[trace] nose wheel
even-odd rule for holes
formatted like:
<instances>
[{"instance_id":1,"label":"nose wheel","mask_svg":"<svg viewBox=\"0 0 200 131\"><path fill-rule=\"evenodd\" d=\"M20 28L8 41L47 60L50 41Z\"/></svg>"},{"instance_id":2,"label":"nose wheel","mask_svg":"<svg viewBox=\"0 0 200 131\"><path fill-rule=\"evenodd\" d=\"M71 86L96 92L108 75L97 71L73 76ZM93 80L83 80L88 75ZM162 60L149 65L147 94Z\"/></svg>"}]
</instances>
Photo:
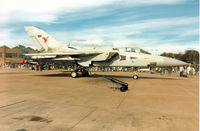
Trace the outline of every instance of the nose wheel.
<instances>
[{"instance_id":1,"label":"nose wheel","mask_svg":"<svg viewBox=\"0 0 200 131\"><path fill-rule=\"evenodd\" d=\"M134 74L133 77L134 80L137 80L138 79L138 75Z\"/></svg>"}]
</instances>

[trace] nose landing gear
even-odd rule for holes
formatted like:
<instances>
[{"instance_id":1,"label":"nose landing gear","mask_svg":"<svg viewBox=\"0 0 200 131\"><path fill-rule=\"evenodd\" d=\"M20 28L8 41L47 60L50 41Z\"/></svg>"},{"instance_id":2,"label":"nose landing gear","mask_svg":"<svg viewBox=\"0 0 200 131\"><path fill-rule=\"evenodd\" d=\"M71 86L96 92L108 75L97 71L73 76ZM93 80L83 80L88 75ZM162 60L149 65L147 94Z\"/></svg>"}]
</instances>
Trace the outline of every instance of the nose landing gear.
<instances>
[{"instance_id":1,"label":"nose landing gear","mask_svg":"<svg viewBox=\"0 0 200 131\"><path fill-rule=\"evenodd\" d=\"M135 75L134 73L133 78L135 80L139 79L138 78L138 75Z\"/></svg>"},{"instance_id":2,"label":"nose landing gear","mask_svg":"<svg viewBox=\"0 0 200 131\"><path fill-rule=\"evenodd\" d=\"M133 76L133 79L136 80L139 78L137 73L135 72Z\"/></svg>"}]
</instances>

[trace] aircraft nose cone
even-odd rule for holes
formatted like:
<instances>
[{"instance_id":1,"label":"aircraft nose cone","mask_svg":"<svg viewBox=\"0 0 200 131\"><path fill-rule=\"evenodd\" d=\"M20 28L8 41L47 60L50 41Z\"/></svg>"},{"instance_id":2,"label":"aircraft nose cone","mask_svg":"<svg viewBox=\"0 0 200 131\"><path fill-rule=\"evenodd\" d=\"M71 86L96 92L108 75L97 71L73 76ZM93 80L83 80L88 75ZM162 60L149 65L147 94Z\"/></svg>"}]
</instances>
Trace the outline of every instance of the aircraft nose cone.
<instances>
[{"instance_id":1,"label":"aircraft nose cone","mask_svg":"<svg viewBox=\"0 0 200 131\"><path fill-rule=\"evenodd\" d=\"M176 59L170 58L163 58L163 65L166 66L182 66L187 65L187 63Z\"/></svg>"},{"instance_id":2,"label":"aircraft nose cone","mask_svg":"<svg viewBox=\"0 0 200 131\"><path fill-rule=\"evenodd\" d=\"M179 66L183 66L187 65L187 63L179 60L176 60L176 64Z\"/></svg>"}]
</instances>

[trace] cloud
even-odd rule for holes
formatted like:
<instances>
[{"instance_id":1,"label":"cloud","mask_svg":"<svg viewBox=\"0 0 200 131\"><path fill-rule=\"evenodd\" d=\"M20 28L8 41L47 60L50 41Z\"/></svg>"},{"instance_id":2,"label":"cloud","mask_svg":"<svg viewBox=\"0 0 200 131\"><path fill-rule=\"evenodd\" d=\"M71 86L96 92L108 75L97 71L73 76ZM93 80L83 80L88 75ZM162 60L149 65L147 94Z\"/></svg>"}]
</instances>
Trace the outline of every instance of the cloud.
<instances>
[{"instance_id":1,"label":"cloud","mask_svg":"<svg viewBox=\"0 0 200 131\"><path fill-rule=\"evenodd\" d=\"M118 23L121 25L109 25L99 26L95 28L89 28L83 29L76 31L77 30L58 32L52 32L52 34L53 34L59 38L65 38L69 39L69 38L77 40L78 39L83 40L81 39L90 40L94 40L99 39L110 40L127 39L127 36L132 36L133 39L134 37L135 36L142 37L146 34L145 33L150 31L155 32L153 33L149 34L153 36L155 34L160 36L169 34L171 35L172 33L178 35L180 34L180 32L186 36L189 35L196 35L198 34L198 30L192 28L191 27L189 31L186 27L190 27L192 25L198 24L198 17L179 17L175 18L168 18L152 19L137 21L134 23L130 24ZM187 29L182 30L183 27Z\"/></svg>"},{"instance_id":2,"label":"cloud","mask_svg":"<svg viewBox=\"0 0 200 131\"><path fill-rule=\"evenodd\" d=\"M82 11L88 9L94 9L98 7L108 6L117 7L122 6L120 7L135 6L155 5L166 4L174 4L186 2L186 0L145 0L125 0L127 1L119 0L59 0L55 1L43 0L19 0L15 1L11 0L3 0L0 13L0 24L5 26L9 23L22 22L27 22L27 21L47 23L56 22L62 14L69 14L73 12ZM102 10L98 10L101 11L105 11L103 8Z\"/></svg>"},{"instance_id":3,"label":"cloud","mask_svg":"<svg viewBox=\"0 0 200 131\"><path fill-rule=\"evenodd\" d=\"M178 43L172 43L164 45L157 45L152 48L152 47L147 48L146 50L154 54L158 54L159 55L164 52L177 53L183 53L187 50L195 50L200 51L199 48L198 41L195 42L187 43L183 44L185 45L181 45Z\"/></svg>"},{"instance_id":4,"label":"cloud","mask_svg":"<svg viewBox=\"0 0 200 131\"><path fill-rule=\"evenodd\" d=\"M0 18L1 24L5 23L4 24L12 22L22 22L27 21L40 22L49 23L53 22L59 18L59 14L65 13L69 13L86 8L101 6L102 5L107 4L113 1L114 0L103 0L99 1L89 0L59 0L55 1L43 0L20 0L16 1L10 0L4 0L3 3L0 14Z\"/></svg>"},{"instance_id":5,"label":"cloud","mask_svg":"<svg viewBox=\"0 0 200 131\"><path fill-rule=\"evenodd\" d=\"M14 39L12 40L8 39L6 40L0 40L0 46L4 46L5 45L11 48L12 48L19 45L23 45L28 47L32 47L32 48L36 49L32 42L29 40L27 40L23 39L25 40L19 39Z\"/></svg>"},{"instance_id":6,"label":"cloud","mask_svg":"<svg viewBox=\"0 0 200 131\"><path fill-rule=\"evenodd\" d=\"M33 24L40 22L35 25L41 25L41 28L48 24L55 23L61 26L67 25L68 26L73 26L73 22L83 22L82 26L74 29L73 27L68 30L64 31L54 29L54 31L45 30L59 41L63 43L67 42L81 48L95 45L99 47L132 47L138 46L147 49L157 48L158 46L162 50L173 49L173 44L176 44L178 49L190 48L186 44L191 44L188 42L192 42L194 46L198 45L197 41L188 39L189 36L198 36L198 29L194 29L198 26L198 17L169 17L164 16L161 18L152 18L150 19L142 14L132 14L132 12L127 12L121 14L117 14L117 10L124 9L131 7L139 6L166 5L177 4L187 2L187 0L148 0L144 1L138 0L104 0L100 1L88 0L71 0L45 1L36 0L32 1L20 0L19 1L5 0L0 13L0 42L2 41L12 46L21 43L21 41L26 41L23 43L30 46L31 40L24 36L13 32L17 27L12 26L12 30L8 25L14 23ZM105 23L101 23L101 21L96 22L100 17L103 22L104 18L101 16L109 16L109 20L105 18ZM120 15L120 17L110 17L114 14ZM85 19L89 23L83 23ZM187 43L183 42L186 38ZM169 36L173 36L170 38L165 38ZM92 20L93 24L90 23Z\"/></svg>"},{"instance_id":7,"label":"cloud","mask_svg":"<svg viewBox=\"0 0 200 131\"><path fill-rule=\"evenodd\" d=\"M186 29L181 32L180 33L179 37L184 37L196 35L199 35L199 29L198 28L196 29Z\"/></svg>"},{"instance_id":8,"label":"cloud","mask_svg":"<svg viewBox=\"0 0 200 131\"><path fill-rule=\"evenodd\" d=\"M150 0L146 1L138 0L132 0L130 1L129 1L124 2L130 4L135 5L155 5L160 4L158 5L165 4L171 4L182 3L188 0L163 0L165 1L157 0Z\"/></svg>"},{"instance_id":9,"label":"cloud","mask_svg":"<svg viewBox=\"0 0 200 131\"><path fill-rule=\"evenodd\" d=\"M76 31L51 32L56 39L63 41L71 41L77 40L78 44L72 44L81 47L97 45L99 44L91 41L90 45L87 40L94 41L99 40L103 43L109 42L113 44L103 44L99 47L107 46L105 47L138 47L143 48L151 52L151 51L155 52L154 48L163 51L175 51L179 52L180 50L192 48L193 43L195 50L198 43L190 40L191 42L186 43L182 38L187 39L187 37L192 36L198 36L198 29L192 28L191 25L198 25L198 17L178 17L176 18L168 18L152 19L137 21L131 24L117 25L110 25L106 26L106 25L90 29L90 28L80 30ZM164 38L169 35L173 35L173 38ZM81 40L86 40L84 42Z\"/></svg>"},{"instance_id":10,"label":"cloud","mask_svg":"<svg viewBox=\"0 0 200 131\"><path fill-rule=\"evenodd\" d=\"M12 29L2 28L0 30L0 40L2 40L9 39L12 34L11 35Z\"/></svg>"},{"instance_id":11,"label":"cloud","mask_svg":"<svg viewBox=\"0 0 200 131\"><path fill-rule=\"evenodd\" d=\"M90 40L102 39L107 40L118 39L122 37L125 38L130 35L135 36L143 36L145 32L151 31L158 35L176 34L176 35L180 34L180 30L182 34L185 32L185 36L190 34L186 32L193 32L193 36L194 35L198 32L196 30L194 33L193 28L189 30L188 30L187 26L198 24L198 17L178 17L176 18L169 18L151 19L145 20L135 21L135 23L128 24L124 23L118 23L121 25L107 25L99 26L95 28L88 28L84 29L74 30L59 32L55 31L50 33L53 34L59 38L64 38L69 39L69 38L77 40L78 39L83 40L81 39ZM182 30L183 27L187 29Z\"/></svg>"}]
</instances>

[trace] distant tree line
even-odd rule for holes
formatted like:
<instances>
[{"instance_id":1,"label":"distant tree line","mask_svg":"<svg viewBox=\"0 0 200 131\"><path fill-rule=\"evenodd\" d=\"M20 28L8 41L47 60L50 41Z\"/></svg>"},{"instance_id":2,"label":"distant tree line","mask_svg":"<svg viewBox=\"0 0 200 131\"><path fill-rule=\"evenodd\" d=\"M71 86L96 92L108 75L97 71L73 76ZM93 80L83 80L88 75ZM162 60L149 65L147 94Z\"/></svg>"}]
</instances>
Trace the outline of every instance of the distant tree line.
<instances>
[{"instance_id":1,"label":"distant tree line","mask_svg":"<svg viewBox=\"0 0 200 131\"><path fill-rule=\"evenodd\" d=\"M140 48L140 52L146 54L151 54L151 53L145 50L141 49Z\"/></svg>"},{"instance_id":2,"label":"distant tree line","mask_svg":"<svg viewBox=\"0 0 200 131\"><path fill-rule=\"evenodd\" d=\"M184 61L185 62L195 64L199 64L199 52L195 50L186 50L184 54L180 53L176 54L178 53L162 53L161 56L164 56L173 58Z\"/></svg>"}]
</instances>

